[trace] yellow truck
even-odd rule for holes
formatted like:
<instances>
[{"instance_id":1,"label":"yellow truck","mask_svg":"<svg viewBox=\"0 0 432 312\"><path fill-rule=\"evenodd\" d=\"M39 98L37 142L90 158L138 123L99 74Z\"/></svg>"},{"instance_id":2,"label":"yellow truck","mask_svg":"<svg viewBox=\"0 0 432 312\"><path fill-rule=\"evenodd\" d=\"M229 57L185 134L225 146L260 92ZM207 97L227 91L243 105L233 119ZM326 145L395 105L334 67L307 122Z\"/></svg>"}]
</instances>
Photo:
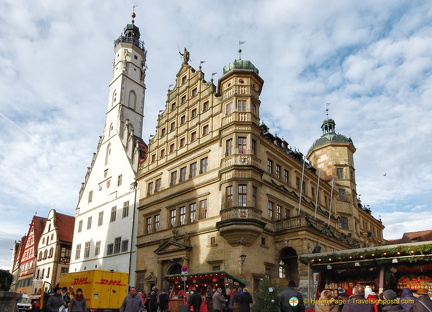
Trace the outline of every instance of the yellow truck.
<instances>
[{"instance_id":1,"label":"yellow truck","mask_svg":"<svg viewBox=\"0 0 432 312\"><path fill-rule=\"evenodd\" d=\"M118 311L124 299L128 292L128 274L126 273L100 270L88 270L90 271L85 271L61 274L59 284L60 287L73 287L75 293L79 287L81 288L86 299L86 304L89 311L106 312L113 312Z\"/></svg>"}]
</instances>

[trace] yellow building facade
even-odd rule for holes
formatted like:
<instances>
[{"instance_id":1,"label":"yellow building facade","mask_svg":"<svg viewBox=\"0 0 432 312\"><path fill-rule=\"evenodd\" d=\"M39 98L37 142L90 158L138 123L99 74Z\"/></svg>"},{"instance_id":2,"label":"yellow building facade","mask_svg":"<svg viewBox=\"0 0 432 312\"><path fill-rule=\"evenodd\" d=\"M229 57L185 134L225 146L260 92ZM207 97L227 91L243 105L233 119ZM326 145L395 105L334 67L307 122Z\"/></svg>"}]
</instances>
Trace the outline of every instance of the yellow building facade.
<instances>
[{"instance_id":1,"label":"yellow building facade","mask_svg":"<svg viewBox=\"0 0 432 312\"><path fill-rule=\"evenodd\" d=\"M176 85L168 92L165 109L159 114L155 136L150 140L147 160L140 166L137 183L141 195L138 211L136 286L148 292L154 284L159 288L180 287L177 279L183 267L188 267L190 275L197 277L187 283L188 289L204 286L215 287L220 280L211 276L223 274L232 278L225 279L226 285L234 280L247 284L255 292L263 275L270 274L284 285L292 278L303 288L308 284L307 267L298 261L298 256L315 251L329 251L383 244L382 232L383 227L357 199L354 162L355 147L350 139L334 132L335 122L327 118L323 124L323 136L314 142L306 157L291 148L286 141L270 133L268 127L260 122L260 99L260 95L264 82L255 66L248 60L236 60L224 67L222 76L215 86L213 79L206 81L200 66L197 71L188 64L189 56L185 50L183 63L176 77Z\"/></svg>"}]
</instances>

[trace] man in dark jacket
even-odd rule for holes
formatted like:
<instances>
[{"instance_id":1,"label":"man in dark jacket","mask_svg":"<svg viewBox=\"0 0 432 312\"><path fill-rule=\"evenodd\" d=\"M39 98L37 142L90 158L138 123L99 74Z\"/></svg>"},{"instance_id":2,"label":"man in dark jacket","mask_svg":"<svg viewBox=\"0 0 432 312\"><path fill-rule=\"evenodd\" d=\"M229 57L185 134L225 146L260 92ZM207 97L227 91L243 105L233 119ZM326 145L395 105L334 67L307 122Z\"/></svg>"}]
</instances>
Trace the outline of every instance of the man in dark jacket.
<instances>
[{"instance_id":1,"label":"man in dark jacket","mask_svg":"<svg viewBox=\"0 0 432 312\"><path fill-rule=\"evenodd\" d=\"M45 307L45 309L49 312L59 312L60 307L63 306L63 297L61 293L61 288L59 287L55 287L53 290L54 294L50 296Z\"/></svg>"},{"instance_id":2,"label":"man in dark jacket","mask_svg":"<svg viewBox=\"0 0 432 312\"><path fill-rule=\"evenodd\" d=\"M417 298L413 295L411 290L408 288L403 288L401 292L400 301L400 303L404 309L404 312L411 312L414 304L417 300Z\"/></svg>"},{"instance_id":3,"label":"man in dark jacket","mask_svg":"<svg viewBox=\"0 0 432 312\"><path fill-rule=\"evenodd\" d=\"M119 311L122 312L142 312L144 309L144 307L141 296L138 293L135 287L130 287L130 290L128 295L126 295L122 304Z\"/></svg>"},{"instance_id":4,"label":"man in dark jacket","mask_svg":"<svg viewBox=\"0 0 432 312\"><path fill-rule=\"evenodd\" d=\"M62 287L61 292L61 294L63 298L63 305L66 307L64 308L68 308L70 303L70 296L68 292L68 288L66 287Z\"/></svg>"},{"instance_id":5,"label":"man in dark jacket","mask_svg":"<svg viewBox=\"0 0 432 312\"><path fill-rule=\"evenodd\" d=\"M381 310L382 312L391 311L402 311L404 310L402 306L399 303L396 292L390 289L389 289L383 292L384 303Z\"/></svg>"},{"instance_id":6,"label":"man in dark jacket","mask_svg":"<svg viewBox=\"0 0 432 312\"><path fill-rule=\"evenodd\" d=\"M353 289L353 295L350 296L349 300L345 303L343 307L342 312L373 312L373 304L370 303L370 301L364 298L364 287L361 285L356 285Z\"/></svg>"},{"instance_id":7,"label":"man in dark jacket","mask_svg":"<svg viewBox=\"0 0 432 312\"><path fill-rule=\"evenodd\" d=\"M202 300L201 296L199 292L195 291L196 292L192 292L192 294L189 298L189 305L193 307L194 311L195 312L200 312L200 308L201 306Z\"/></svg>"},{"instance_id":8,"label":"man in dark jacket","mask_svg":"<svg viewBox=\"0 0 432 312\"><path fill-rule=\"evenodd\" d=\"M415 312L427 312L432 311L432 302L428 294L428 289L419 289L417 292L418 295L420 295L417 301L414 303L412 311Z\"/></svg>"},{"instance_id":9,"label":"man in dark jacket","mask_svg":"<svg viewBox=\"0 0 432 312\"><path fill-rule=\"evenodd\" d=\"M244 288L242 294L238 296L239 306L240 306L239 311L240 312L250 312L250 304L254 303L253 302L252 296L249 293L247 288Z\"/></svg>"},{"instance_id":10,"label":"man in dark jacket","mask_svg":"<svg viewBox=\"0 0 432 312\"><path fill-rule=\"evenodd\" d=\"M156 292L160 291L155 287L153 287L150 296L149 306L150 312L157 312L159 300L158 299L158 293Z\"/></svg>"},{"instance_id":11,"label":"man in dark jacket","mask_svg":"<svg viewBox=\"0 0 432 312\"><path fill-rule=\"evenodd\" d=\"M280 301L280 311L283 312L304 312L305 308L302 296L300 292L295 289L296 285L295 281L290 280L288 284L288 289L284 290L281 294Z\"/></svg>"},{"instance_id":12,"label":"man in dark jacket","mask_svg":"<svg viewBox=\"0 0 432 312\"><path fill-rule=\"evenodd\" d=\"M162 289L161 293L159 295L159 305L161 312L167 312L168 308L168 304L170 300L169 296L165 289Z\"/></svg>"}]
</instances>

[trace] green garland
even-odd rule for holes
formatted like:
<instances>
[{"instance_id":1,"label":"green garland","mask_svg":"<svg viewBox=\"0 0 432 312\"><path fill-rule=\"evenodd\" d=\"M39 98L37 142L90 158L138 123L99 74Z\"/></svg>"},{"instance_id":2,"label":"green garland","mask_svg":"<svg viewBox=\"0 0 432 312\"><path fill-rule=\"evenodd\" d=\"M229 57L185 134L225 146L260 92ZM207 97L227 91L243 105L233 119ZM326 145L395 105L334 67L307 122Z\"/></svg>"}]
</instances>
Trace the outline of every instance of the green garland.
<instances>
[{"instance_id":1,"label":"green garland","mask_svg":"<svg viewBox=\"0 0 432 312\"><path fill-rule=\"evenodd\" d=\"M408 258L398 258L398 261L406 261L412 263L421 260L425 260L429 261L432 260L432 244L423 244L425 245L411 246L402 245L387 249L367 249L350 253L334 253L319 257L315 256L306 257L301 255L300 260L301 262L307 264L308 262L323 263L334 261L347 261L371 259L372 260L376 258L390 258L408 256L412 256ZM380 259L377 263L388 263L388 260Z\"/></svg>"}]
</instances>

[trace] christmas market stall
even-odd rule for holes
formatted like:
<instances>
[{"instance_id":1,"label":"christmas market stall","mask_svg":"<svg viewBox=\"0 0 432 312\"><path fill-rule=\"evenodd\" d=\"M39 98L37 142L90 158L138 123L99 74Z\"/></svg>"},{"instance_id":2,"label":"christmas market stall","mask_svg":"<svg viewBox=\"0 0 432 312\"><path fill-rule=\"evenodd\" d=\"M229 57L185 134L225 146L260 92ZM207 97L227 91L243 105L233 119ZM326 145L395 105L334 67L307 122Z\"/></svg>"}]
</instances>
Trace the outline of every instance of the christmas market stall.
<instances>
[{"instance_id":1,"label":"christmas market stall","mask_svg":"<svg viewBox=\"0 0 432 312\"><path fill-rule=\"evenodd\" d=\"M177 274L165 275L165 279L169 281L169 291L172 307L187 303L187 297L191 291L200 293L204 297L209 286L213 290L220 287L224 290L228 289L231 287L241 288L245 287L246 283L234 276L224 271L213 271L211 272L181 274ZM176 311L175 307L173 311Z\"/></svg>"},{"instance_id":2,"label":"christmas market stall","mask_svg":"<svg viewBox=\"0 0 432 312\"><path fill-rule=\"evenodd\" d=\"M407 287L414 291L421 288L426 288L432 291L432 241L421 242L380 246L321 253L304 254L300 257L300 261L308 265L309 284L308 289L308 298L317 297L322 290L327 289L336 292L338 288L342 288L349 295L353 286L359 284L370 287L377 293L387 289L394 289L400 296L400 291Z\"/></svg>"}]
</instances>

